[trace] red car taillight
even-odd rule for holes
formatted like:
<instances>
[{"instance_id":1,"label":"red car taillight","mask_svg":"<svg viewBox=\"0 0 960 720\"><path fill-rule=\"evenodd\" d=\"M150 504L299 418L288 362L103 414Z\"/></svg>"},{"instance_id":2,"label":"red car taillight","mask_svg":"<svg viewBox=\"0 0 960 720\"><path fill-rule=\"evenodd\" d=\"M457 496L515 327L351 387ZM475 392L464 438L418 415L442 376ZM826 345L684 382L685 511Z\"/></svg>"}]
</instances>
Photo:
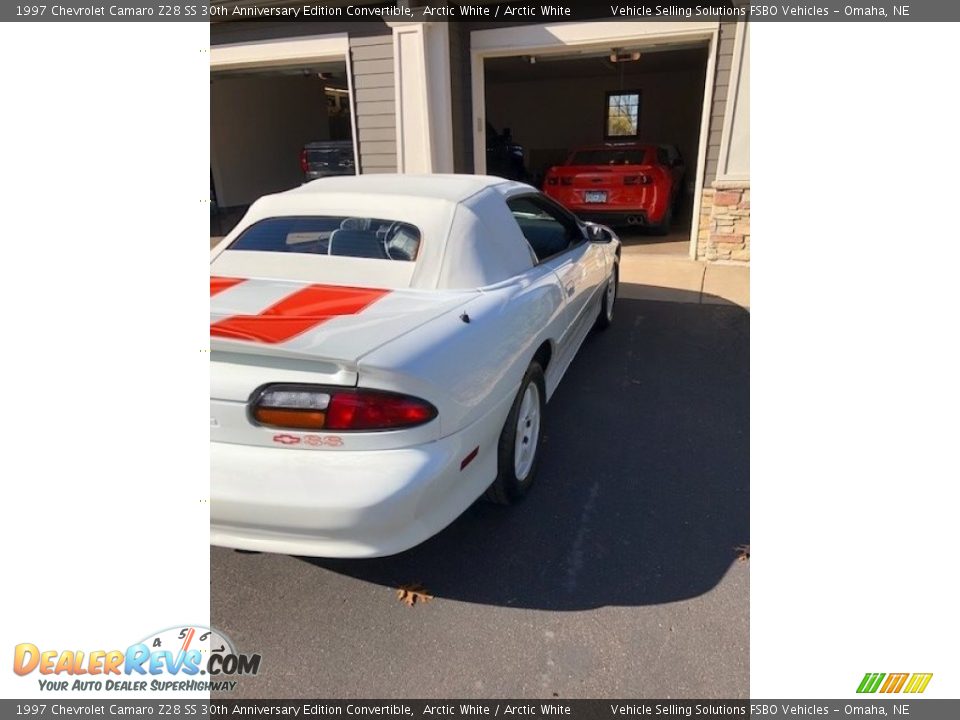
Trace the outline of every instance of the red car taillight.
<instances>
[{"instance_id":1,"label":"red car taillight","mask_svg":"<svg viewBox=\"0 0 960 720\"><path fill-rule=\"evenodd\" d=\"M624 176L624 185L646 185L651 183L651 179L648 175L639 175Z\"/></svg>"},{"instance_id":2,"label":"red car taillight","mask_svg":"<svg viewBox=\"0 0 960 720\"><path fill-rule=\"evenodd\" d=\"M554 176L553 176L546 178L546 183L547 185L556 186L558 183L558 178Z\"/></svg>"},{"instance_id":3,"label":"red car taillight","mask_svg":"<svg viewBox=\"0 0 960 720\"><path fill-rule=\"evenodd\" d=\"M368 431L402 429L424 424L437 416L437 408L422 399L395 393L374 390L331 388L303 385L271 385L260 391L252 400L251 415L258 424L276 428L309 430L346 431Z\"/></svg>"},{"instance_id":4,"label":"red car taillight","mask_svg":"<svg viewBox=\"0 0 960 720\"><path fill-rule=\"evenodd\" d=\"M300 155L300 166L303 173L307 172L309 167L307 149L302 149Z\"/></svg>"},{"instance_id":5,"label":"red car taillight","mask_svg":"<svg viewBox=\"0 0 960 720\"><path fill-rule=\"evenodd\" d=\"M411 427L425 423L436 417L437 413L436 409L426 401L407 396L369 391L359 391L354 393L340 393L334 395L327 413L326 428L336 430L373 430Z\"/></svg>"},{"instance_id":6,"label":"red car taillight","mask_svg":"<svg viewBox=\"0 0 960 720\"><path fill-rule=\"evenodd\" d=\"M573 178L570 176L565 176L561 178L561 184L565 186L571 186L573 183Z\"/></svg>"}]
</instances>

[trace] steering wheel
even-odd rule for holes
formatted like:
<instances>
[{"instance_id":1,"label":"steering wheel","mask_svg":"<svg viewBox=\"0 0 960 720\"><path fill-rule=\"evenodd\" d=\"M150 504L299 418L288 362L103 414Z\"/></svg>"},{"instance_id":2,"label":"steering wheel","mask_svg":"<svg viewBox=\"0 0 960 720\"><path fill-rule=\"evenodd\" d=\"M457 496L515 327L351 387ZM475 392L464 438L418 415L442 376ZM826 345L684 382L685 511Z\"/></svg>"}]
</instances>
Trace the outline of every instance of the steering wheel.
<instances>
[{"instance_id":1,"label":"steering wheel","mask_svg":"<svg viewBox=\"0 0 960 720\"><path fill-rule=\"evenodd\" d=\"M400 221L392 221L385 232L383 240L383 248L387 257L392 260L403 260L408 259L401 257L393 257L389 243L401 228L404 223Z\"/></svg>"}]
</instances>

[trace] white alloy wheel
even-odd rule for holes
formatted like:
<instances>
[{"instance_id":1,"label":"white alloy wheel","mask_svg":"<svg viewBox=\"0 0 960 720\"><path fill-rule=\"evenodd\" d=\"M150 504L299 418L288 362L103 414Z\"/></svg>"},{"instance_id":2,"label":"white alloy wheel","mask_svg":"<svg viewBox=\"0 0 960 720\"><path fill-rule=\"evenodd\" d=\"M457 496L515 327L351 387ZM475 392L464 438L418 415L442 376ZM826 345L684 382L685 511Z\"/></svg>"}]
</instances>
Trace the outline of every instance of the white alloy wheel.
<instances>
[{"instance_id":1,"label":"white alloy wheel","mask_svg":"<svg viewBox=\"0 0 960 720\"><path fill-rule=\"evenodd\" d=\"M617 287L617 278L615 273L609 279L606 290L606 302L605 306L607 323L611 323L613 318L614 308L614 303L616 299Z\"/></svg>"},{"instance_id":2,"label":"white alloy wheel","mask_svg":"<svg viewBox=\"0 0 960 720\"><path fill-rule=\"evenodd\" d=\"M539 437L541 419L540 412L540 392L536 382L529 382L524 392L517 418L514 454L514 469L516 478L521 481L525 481L529 474L535 458Z\"/></svg>"},{"instance_id":3,"label":"white alloy wheel","mask_svg":"<svg viewBox=\"0 0 960 720\"><path fill-rule=\"evenodd\" d=\"M537 473L545 400L545 382L543 370L535 359L528 367L519 385L508 415L501 430L497 445L497 475L485 493L485 497L492 502L503 505L510 505L518 502L527 494L534 482Z\"/></svg>"}]
</instances>

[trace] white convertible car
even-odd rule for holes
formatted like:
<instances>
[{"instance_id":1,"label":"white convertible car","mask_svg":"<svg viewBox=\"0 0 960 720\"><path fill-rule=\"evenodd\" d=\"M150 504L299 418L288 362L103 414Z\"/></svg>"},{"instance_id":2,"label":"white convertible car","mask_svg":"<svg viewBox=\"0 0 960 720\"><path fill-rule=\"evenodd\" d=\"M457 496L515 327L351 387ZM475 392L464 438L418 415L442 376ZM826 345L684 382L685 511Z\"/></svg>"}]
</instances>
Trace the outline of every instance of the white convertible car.
<instances>
[{"instance_id":1,"label":"white convertible car","mask_svg":"<svg viewBox=\"0 0 960 720\"><path fill-rule=\"evenodd\" d=\"M211 264L211 543L241 549L327 557L373 557L393 554L417 545L448 525L481 495L504 504L519 500L532 485L538 461L544 407L591 328L610 325L617 291L620 242L608 227L586 224L530 186L497 178L465 175L368 175L323 179L256 201L236 228L213 249Z\"/></svg>"}]
</instances>

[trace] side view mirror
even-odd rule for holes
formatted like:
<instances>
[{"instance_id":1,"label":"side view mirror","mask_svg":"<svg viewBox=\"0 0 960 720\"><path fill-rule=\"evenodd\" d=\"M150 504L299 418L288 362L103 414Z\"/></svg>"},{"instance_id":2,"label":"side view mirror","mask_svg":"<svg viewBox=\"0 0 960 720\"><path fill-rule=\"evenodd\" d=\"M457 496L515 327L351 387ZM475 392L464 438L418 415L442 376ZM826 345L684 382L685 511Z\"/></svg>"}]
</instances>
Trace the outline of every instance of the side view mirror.
<instances>
[{"instance_id":1,"label":"side view mirror","mask_svg":"<svg viewBox=\"0 0 960 720\"><path fill-rule=\"evenodd\" d=\"M587 236L590 242L603 243L608 243L612 241L613 235L611 231L604 226L597 224L587 222L586 225Z\"/></svg>"}]
</instances>

